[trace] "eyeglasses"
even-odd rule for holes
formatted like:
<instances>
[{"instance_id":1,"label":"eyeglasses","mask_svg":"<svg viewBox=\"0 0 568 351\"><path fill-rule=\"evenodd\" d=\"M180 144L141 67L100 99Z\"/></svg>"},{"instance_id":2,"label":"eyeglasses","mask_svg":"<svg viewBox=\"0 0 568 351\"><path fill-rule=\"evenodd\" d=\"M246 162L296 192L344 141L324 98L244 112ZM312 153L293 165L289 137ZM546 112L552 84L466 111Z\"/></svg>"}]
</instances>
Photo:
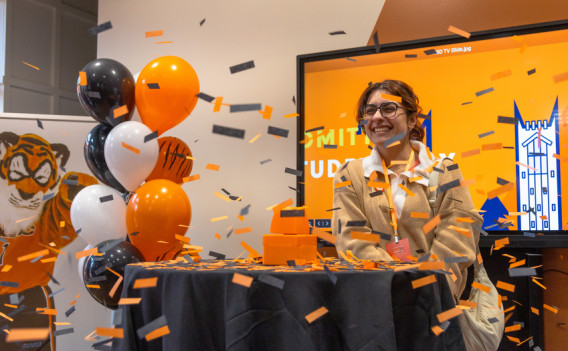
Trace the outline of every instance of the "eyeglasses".
<instances>
[{"instance_id":1,"label":"eyeglasses","mask_svg":"<svg viewBox=\"0 0 568 351\"><path fill-rule=\"evenodd\" d=\"M378 110L380 110L381 116L384 118L391 119L396 117L398 109L405 109L393 102L386 102L378 106L371 104L364 105L361 109L361 114L365 119L369 119L373 118Z\"/></svg>"}]
</instances>

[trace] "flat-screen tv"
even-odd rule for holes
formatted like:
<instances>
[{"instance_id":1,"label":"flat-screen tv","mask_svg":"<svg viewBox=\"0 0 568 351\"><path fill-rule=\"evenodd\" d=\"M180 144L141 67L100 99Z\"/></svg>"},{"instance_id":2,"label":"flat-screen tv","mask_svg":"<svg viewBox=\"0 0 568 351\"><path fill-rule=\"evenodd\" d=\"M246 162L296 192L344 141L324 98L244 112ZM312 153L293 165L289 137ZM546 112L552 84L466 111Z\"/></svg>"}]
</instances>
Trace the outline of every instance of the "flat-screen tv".
<instances>
[{"instance_id":1,"label":"flat-screen tv","mask_svg":"<svg viewBox=\"0 0 568 351\"><path fill-rule=\"evenodd\" d=\"M387 79L401 80L412 86L420 101L424 116L420 120L426 131L425 143L437 157L450 157L457 163L468 185L475 206L484 216L483 230L489 234L517 234L531 240L546 236L564 237L568 219L568 195L562 197L562 190L568 191L568 20L471 34L470 38L453 35L447 37L325 52L298 56L298 169L303 170L303 176L298 178L298 205L305 205L312 225L330 229L332 215L333 177L339 166L348 160L369 156L372 145L355 120L357 99L369 84Z\"/></svg>"}]
</instances>

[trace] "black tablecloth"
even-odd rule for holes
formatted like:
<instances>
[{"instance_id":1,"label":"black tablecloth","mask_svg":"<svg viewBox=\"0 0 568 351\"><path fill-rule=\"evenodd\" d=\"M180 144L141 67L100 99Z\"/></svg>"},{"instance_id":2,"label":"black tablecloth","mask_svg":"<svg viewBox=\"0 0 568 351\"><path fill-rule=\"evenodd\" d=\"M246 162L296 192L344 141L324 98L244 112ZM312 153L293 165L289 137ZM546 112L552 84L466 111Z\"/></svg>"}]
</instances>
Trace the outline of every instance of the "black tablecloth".
<instances>
[{"instance_id":1,"label":"black tablecloth","mask_svg":"<svg viewBox=\"0 0 568 351\"><path fill-rule=\"evenodd\" d=\"M436 336L430 328L439 324L436 314L455 307L444 273L436 273L437 282L417 289L412 288L411 281L433 273L429 271L407 270L403 271L383 270L364 270L345 264L346 270L334 272L337 278L335 286L325 271L296 272L258 271L227 266L221 269L209 270L200 267L190 270L195 264L183 261L159 263L157 267L132 265L126 267L122 297L142 297L140 304L123 306L118 310L125 338L113 340L112 350L228 350L232 351L267 350L429 350L463 350L464 346L458 319L454 318L443 334ZM150 341L138 337L136 330L163 316L171 333ZM157 287L133 290L133 284L136 279L158 277ZM245 274L255 278L250 288L232 283L233 273ZM309 325L305 316L324 305L329 312ZM286 282L282 290L258 279L261 275L269 275Z\"/></svg>"}]
</instances>

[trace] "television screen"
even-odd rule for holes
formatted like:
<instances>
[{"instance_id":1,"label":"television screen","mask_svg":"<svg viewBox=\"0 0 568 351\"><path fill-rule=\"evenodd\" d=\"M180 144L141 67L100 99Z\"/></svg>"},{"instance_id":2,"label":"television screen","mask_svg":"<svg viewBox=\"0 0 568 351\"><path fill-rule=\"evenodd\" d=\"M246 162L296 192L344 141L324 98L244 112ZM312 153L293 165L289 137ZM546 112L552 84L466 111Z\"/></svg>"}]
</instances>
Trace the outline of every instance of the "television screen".
<instances>
[{"instance_id":1,"label":"television screen","mask_svg":"<svg viewBox=\"0 0 568 351\"><path fill-rule=\"evenodd\" d=\"M457 37L383 45L377 54L375 46L298 56L298 126L299 148L298 167L305 172L299 182L303 189L299 194L298 203L306 206L313 225L330 229L332 215L333 177L338 168L347 160L369 156L372 145L355 120L357 99L369 84L387 79L401 80L412 86L420 101L424 117L419 119L426 130L425 143L437 157L450 157L457 163L468 185L475 207L484 215L484 231L515 231L526 236L566 229L568 217L568 198L562 196L562 189L568 189L568 24L558 23L472 35L469 39Z\"/></svg>"}]
</instances>

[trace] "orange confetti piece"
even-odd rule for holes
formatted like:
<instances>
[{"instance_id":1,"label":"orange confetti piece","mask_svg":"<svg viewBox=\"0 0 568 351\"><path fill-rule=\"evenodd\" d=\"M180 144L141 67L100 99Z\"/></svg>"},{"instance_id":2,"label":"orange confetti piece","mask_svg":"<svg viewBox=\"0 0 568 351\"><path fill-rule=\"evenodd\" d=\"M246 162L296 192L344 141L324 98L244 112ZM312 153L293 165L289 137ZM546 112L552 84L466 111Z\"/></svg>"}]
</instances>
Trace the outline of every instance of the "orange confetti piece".
<instances>
[{"instance_id":1,"label":"orange confetti piece","mask_svg":"<svg viewBox=\"0 0 568 351\"><path fill-rule=\"evenodd\" d=\"M17 261L20 262L31 260L37 257L38 257L50 254L48 249L44 249L44 250L37 251L27 255L23 255L17 258Z\"/></svg>"},{"instance_id":2,"label":"orange confetti piece","mask_svg":"<svg viewBox=\"0 0 568 351\"><path fill-rule=\"evenodd\" d=\"M472 34L468 32L458 28L451 25L448 27L448 31L461 36L469 39L471 35Z\"/></svg>"},{"instance_id":3,"label":"orange confetti piece","mask_svg":"<svg viewBox=\"0 0 568 351\"><path fill-rule=\"evenodd\" d=\"M431 329L433 333L437 336L444 332L444 330L439 326L433 326Z\"/></svg>"},{"instance_id":4,"label":"orange confetti piece","mask_svg":"<svg viewBox=\"0 0 568 351\"><path fill-rule=\"evenodd\" d=\"M67 322L53 322L53 324L58 326L63 325L71 325L71 323Z\"/></svg>"},{"instance_id":5,"label":"orange confetti piece","mask_svg":"<svg viewBox=\"0 0 568 351\"><path fill-rule=\"evenodd\" d=\"M531 166L524 164L520 162L516 162L515 164L521 166L531 169L535 171L539 171L537 169Z\"/></svg>"},{"instance_id":6,"label":"orange confetti piece","mask_svg":"<svg viewBox=\"0 0 568 351\"><path fill-rule=\"evenodd\" d=\"M170 332L168 325L163 326L149 333L145 336L146 341L150 341L155 339L169 334Z\"/></svg>"},{"instance_id":7,"label":"orange confetti piece","mask_svg":"<svg viewBox=\"0 0 568 351\"><path fill-rule=\"evenodd\" d=\"M231 199L222 194L218 192L215 192L214 195L228 202L231 202Z\"/></svg>"},{"instance_id":8,"label":"orange confetti piece","mask_svg":"<svg viewBox=\"0 0 568 351\"><path fill-rule=\"evenodd\" d=\"M136 154L140 154L140 150L124 142L122 142L121 145L126 149Z\"/></svg>"},{"instance_id":9,"label":"orange confetti piece","mask_svg":"<svg viewBox=\"0 0 568 351\"><path fill-rule=\"evenodd\" d=\"M113 117L116 118L120 117L129 113L127 105L123 105L113 110Z\"/></svg>"},{"instance_id":10,"label":"orange confetti piece","mask_svg":"<svg viewBox=\"0 0 568 351\"><path fill-rule=\"evenodd\" d=\"M526 262L526 260L524 259L522 260L521 260L517 262L512 263L509 268L513 268L521 266L525 264Z\"/></svg>"},{"instance_id":11,"label":"orange confetti piece","mask_svg":"<svg viewBox=\"0 0 568 351\"><path fill-rule=\"evenodd\" d=\"M495 143L491 144L483 144L482 147L482 151L499 150L503 148L503 144L501 143Z\"/></svg>"},{"instance_id":12,"label":"orange confetti piece","mask_svg":"<svg viewBox=\"0 0 568 351\"><path fill-rule=\"evenodd\" d=\"M270 119L273 109L271 106L265 105L265 108L263 112L262 111L263 117L263 119Z\"/></svg>"},{"instance_id":13,"label":"orange confetti piece","mask_svg":"<svg viewBox=\"0 0 568 351\"><path fill-rule=\"evenodd\" d=\"M215 237L219 240L221 240L221 238L219 234L217 233L215 233Z\"/></svg>"},{"instance_id":14,"label":"orange confetti piece","mask_svg":"<svg viewBox=\"0 0 568 351\"><path fill-rule=\"evenodd\" d=\"M351 185L351 180L347 180L343 182L341 182L336 184L335 187L337 189L347 186Z\"/></svg>"},{"instance_id":15,"label":"orange confetti piece","mask_svg":"<svg viewBox=\"0 0 568 351\"><path fill-rule=\"evenodd\" d=\"M319 238L326 241L331 243L335 245L336 241L336 237L334 235L330 234L327 232L316 227L311 227L311 234L314 234Z\"/></svg>"},{"instance_id":16,"label":"orange confetti piece","mask_svg":"<svg viewBox=\"0 0 568 351\"><path fill-rule=\"evenodd\" d=\"M474 281L471 285L472 287L485 292L488 293L491 291L490 287L476 282Z\"/></svg>"},{"instance_id":17,"label":"orange confetti piece","mask_svg":"<svg viewBox=\"0 0 568 351\"><path fill-rule=\"evenodd\" d=\"M432 274L425 277L413 280L412 283L413 289L416 289L423 286L431 284L436 282L436 276L433 274Z\"/></svg>"},{"instance_id":18,"label":"orange confetti piece","mask_svg":"<svg viewBox=\"0 0 568 351\"><path fill-rule=\"evenodd\" d=\"M223 101L223 97L217 97L215 100L215 102L213 112L219 112L221 108Z\"/></svg>"},{"instance_id":19,"label":"orange confetti piece","mask_svg":"<svg viewBox=\"0 0 568 351\"><path fill-rule=\"evenodd\" d=\"M451 319L460 315L461 313L462 315L462 311L460 308L456 307L455 308L445 311L441 313L437 314L437 316L439 323L442 323L447 320Z\"/></svg>"},{"instance_id":20,"label":"orange confetti piece","mask_svg":"<svg viewBox=\"0 0 568 351\"><path fill-rule=\"evenodd\" d=\"M504 185L493 190L488 192L487 195L488 199L492 199L498 196L510 191L514 189L515 185L514 183L508 183Z\"/></svg>"},{"instance_id":21,"label":"orange confetti piece","mask_svg":"<svg viewBox=\"0 0 568 351\"><path fill-rule=\"evenodd\" d=\"M118 303L118 305L132 305L139 304L141 300L141 298L121 298Z\"/></svg>"},{"instance_id":22,"label":"orange confetti piece","mask_svg":"<svg viewBox=\"0 0 568 351\"><path fill-rule=\"evenodd\" d=\"M176 235L174 236L176 240L184 242L190 244L191 238L186 237L178 234L174 234Z\"/></svg>"},{"instance_id":23,"label":"orange confetti piece","mask_svg":"<svg viewBox=\"0 0 568 351\"><path fill-rule=\"evenodd\" d=\"M39 243L37 244L43 247L47 248L47 249L59 254L64 254L65 256L66 252L60 250L53 247L48 246L41 243Z\"/></svg>"},{"instance_id":24,"label":"orange confetti piece","mask_svg":"<svg viewBox=\"0 0 568 351\"><path fill-rule=\"evenodd\" d=\"M496 285L497 288L505 290L512 292L516 291L515 290L515 285L503 282L504 281L498 281Z\"/></svg>"},{"instance_id":25,"label":"orange confetti piece","mask_svg":"<svg viewBox=\"0 0 568 351\"><path fill-rule=\"evenodd\" d=\"M559 310L558 309L558 308L545 304L543 304L543 308L544 308L554 313L555 314L557 314Z\"/></svg>"},{"instance_id":26,"label":"orange confetti piece","mask_svg":"<svg viewBox=\"0 0 568 351\"><path fill-rule=\"evenodd\" d=\"M323 306L305 316L306 321L310 324L324 315L328 313L328 309Z\"/></svg>"},{"instance_id":27,"label":"orange confetti piece","mask_svg":"<svg viewBox=\"0 0 568 351\"><path fill-rule=\"evenodd\" d=\"M254 142L261 136L261 132L260 131L257 135L250 140L249 139L249 143L253 143Z\"/></svg>"},{"instance_id":28,"label":"orange confetti piece","mask_svg":"<svg viewBox=\"0 0 568 351\"><path fill-rule=\"evenodd\" d=\"M472 237L472 234L470 230L453 225L449 225L448 228L458 232L459 233L467 237Z\"/></svg>"},{"instance_id":29,"label":"orange confetti piece","mask_svg":"<svg viewBox=\"0 0 568 351\"><path fill-rule=\"evenodd\" d=\"M505 328L504 332L506 333L514 331L517 331L521 329L521 324L516 324L511 326L505 327Z\"/></svg>"},{"instance_id":30,"label":"orange confetti piece","mask_svg":"<svg viewBox=\"0 0 568 351\"><path fill-rule=\"evenodd\" d=\"M97 327L96 329L96 333L100 336L104 336L116 338L123 338L124 336L124 330L121 328L101 328Z\"/></svg>"},{"instance_id":31,"label":"orange confetti piece","mask_svg":"<svg viewBox=\"0 0 568 351\"><path fill-rule=\"evenodd\" d=\"M478 253L477 258L479 264L482 264L483 260L481 254L482 253Z\"/></svg>"},{"instance_id":32,"label":"orange confetti piece","mask_svg":"<svg viewBox=\"0 0 568 351\"><path fill-rule=\"evenodd\" d=\"M163 41L159 42L155 42L155 44L164 44L173 43L173 41Z\"/></svg>"},{"instance_id":33,"label":"orange confetti piece","mask_svg":"<svg viewBox=\"0 0 568 351\"><path fill-rule=\"evenodd\" d=\"M457 223L474 223L474 220L470 217L457 217L456 220Z\"/></svg>"},{"instance_id":34,"label":"orange confetti piece","mask_svg":"<svg viewBox=\"0 0 568 351\"><path fill-rule=\"evenodd\" d=\"M253 257L260 257L261 255L253 248L245 242L243 241L240 242L241 246L242 246L249 252L249 256Z\"/></svg>"},{"instance_id":35,"label":"orange confetti piece","mask_svg":"<svg viewBox=\"0 0 568 351\"><path fill-rule=\"evenodd\" d=\"M24 61L21 62L26 65L39 71L41 69Z\"/></svg>"},{"instance_id":36,"label":"orange confetti piece","mask_svg":"<svg viewBox=\"0 0 568 351\"><path fill-rule=\"evenodd\" d=\"M293 204L293 201L291 197L283 202L273 207L272 209L274 213L280 212L280 210L285 208Z\"/></svg>"},{"instance_id":37,"label":"orange confetti piece","mask_svg":"<svg viewBox=\"0 0 568 351\"><path fill-rule=\"evenodd\" d=\"M211 164L208 163L205 168L209 170L215 171L219 171L220 167L219 165Z\"/></svg>"},{"instance_id":38,"label":"orange confetti piece","mask_svg":"<svg viewBox=\"0 0 568 351\"><path fill-rule=\"evenodd\" d=\"M237 217L241 222L244 221L244 216L243 216L239 214L238 216L237 214Z\"/></svg>"},{"instance_id":39,"label":"orange confetti piece","mask_svg":"<svg viewBox=\"0 0 568 351\"><path fill-rule=\"evenodd\" d=\"M439 215L437 215L433 218L427 223L422 227L423 232L426 234L436 227L441 221L441 219Z\"/></svg>"},{"instance_id":40,"label":"orange confetti piece","mask_svg":"<svg viewBox=\"0 0 568 351\"><path fill-rule=\"evenodd\" d=\"M412 191L402 184L399 184L399 187L406 192L406 194L412 197L416 195L412 192Z\"/></svg>"},{"instance_id":41,"label":"orange confetti piece","mask_svg":"<svg viewBox=\"0 0 568 351\"><path fill-rule=\"evenodd\" d=\"M464 158L480 154L480 149L473 149L468 151L462 152L461 157Z\"/></svg>"},{"instance_id":42,"label":"orange confetti piece","mask_svg":"<svg viewBox=\"0 0 568 351\"><path fill-rule=\"evenodd\" d=\"M93 248L86 250L81 251L76 253L75 256L75 257L78 261L81 257L83 257L91 255L96 254L98 253L98 249L97 247L93 247Z\"/></svg>"},{"instance_id":43,"label":"orange confetti piece","mask_svg":"<svg viewBox=\"0 0 568 351\"><path fill-rule=\"evenodd\" d=\"M38 314L51 315L57 315L57 309L38 308L37 309L36 307L36 312L40 313Z\"/></svg>"},{"instance_id":44,"label":"orange confetti piece","mask_svg":"<svg viewBox=\"0 0 568 351\"><path fill-rule=\"evenodd\" d=\"M420 263L419 268L419 270L444 270L445 268L445 262L443 261L428 261Z\"/></svg>"},{"instance_id":45,"label":"orange confetti piece","mask_svg":"<svg viewBox=\"0 0 568 351\"><path fill-rule=\"evenodd\" d=\"M219 217L211 218L211 222L214 222L222 220L228 219L228 216L221 216Z\"/></svg>"},{"instance_id":46,"label":"orange confetti piece","mask_svg":"<svg viewBox=\"0 0 568 351\"><path fill-rule=\"evenodd\" d=\"M87 76L86 72L82 71L80 71L79 74L80 86L86 86L87 84Z\"/></svg>"},{"instance_id":47,"label":"orange confetti piece","mask_svg":"<svg viewBox=\"0 0 568 351\"><path fill-rule=\"evenodd\" d=\"M539 283L536 279L532 278L532 281L536 284L538 285L545 290L547 289L543 284Z\"/></svg>"},{"instance_id":48,"label":"orange confetti piece","mask_svg":"<svg viewBox=\"0 0 568 351\"><path fill-rule=\"evenodd\" d=\"M109 297L113 298L113 297L121 283L122 283L124 277L120 276L119 277L113 286L108 295L109 295ZM106 268L110 270L108 267Z\"/></svg>"},{"instance_id":49,"label":"orange confetti piece","mask_svg":"<svg viewBox=\"0 0 568 351\"><path fill-rule=\"evenodd\" d=\"M424 178L421 176L417 176L415 177L409 178L408 181L412 183L413 182L418 181Z\"/></svg>"},{"instance_id":50,"label":"orange confetti piece","mask_svg":"<svg viewBox=\"0 0 568 351\"><path fill-rule=\"evenodd\" d=\"M162 36L163 34L163 30L157 30L155 31L149 31L145 32L145 36L146 38L153 37Z\"/></svg>"},{"instance_id":51,"label":"orange confetti piece","mask_svg":"<svg viewBox=\"0 0 568 351\"><path fill-rule=\"evenodd\" d=\"M554 83L558 83L563 81L568 80L568 72L564 72L553 76Z\"/></svg>"},{"instance_id":52,"label":"orange confetti piece","mask_svg":"<svg viewBox=\"0 0 568 351\"><path fill-rule=\"evenodd\" d=\"M367 241L378 243L380 243L381 238L380 235L355 231L351 231L350 234L352 239L362 240Z\"/></svg>"},{"instance_id":53,"label":"orange confetti piece","mask_svg":"<svg viewBox=\"0 0 568 351\"><path fill-rule=\"evenodd\" d=\"M185 183L200 179L200 174L196 174L188 177L183 178L183 182Z\"/></svg>"},{"instance_id":54,"label":"orange confetti piece","mask_svg":"<svg viewBox=\"0 0 568 351\"><path fill-rule=\"evenodd\" d=\"M100 285L96 284L86 284L86 286L87 288L100 289Z\"/></svg>"},{"instance_id":55,"label":"orange confetti piece","mask_svg":"<svg viewBox=\"0 0 568 351\"><path fill-rule=\"evenodd\" d=\"M508 237L504 237L506 238L495 240L495 242L494 243L496 247L499 246L504 246L509 244L509 239Z\"/></svg>"},{"instance_id":56,"label":"orange confetti piece","mask_svg":"<svg viewBox=\"0 0 568 351\"><path fill-rule=\"evenodd\" d=\"M5 265L4 265L0 271L0 272L5 273L9 271L10 271L13 266L8 264L7 264Z\"/></svg>"},{"instance_id":57,"label":"orange confetti piece","mask_svg":"<svg viewBox=\"0 0 568 351\"><path fill-rule=\"evenodd\" d=\"M57 260L57 257L49 257L51 258L41 259L40 262L45 263L53 262ZM65 254L65 252L61 252Z\"/></svg>"},{"instance_id":58,"label":"orange confetti piece","mask_svg":"<svg viewBox=\"0 0 568 351\"><path fill-rule=\"evenodd\" d=\"M12 318L1 312L0 311L0 316L6 319L11 322L15 321Z\"/></svg>"},{"instance_id":59,"label":"orange confetti piece","mask_svg":"<svg viewBox=\"0 0 568 351\"><path fill-rule=\"evenodd\" d=\"M37 215L36 215L22 219L16 220L15 222L17 223L31 219L37 217Z\"/></svg>"},{"instance_id":60,"label":"orange confetti piece","mask_svg":"<svg viewBox=\"0 0 568 351\"><path fill-rule=\"evenodd\" d=\"M540 313L538 309L534 307L531 306L531 312L537 315L541 314Z\"/></svg>"},{"instance_id":61,"label":"orange confetti piece","mask_svg":"<svg viewBox=\"0 0 568 351\"><path fill-rule=\"evenodd\" d=\"M411 217L414 218L429 218L430 214L430 213L415 212L411 212Z\"/></svg>"},{"instance_id":62,"label":"orange confetti piece","mask_svg":"<svg viewBox=\"0 0 568 351\"><path fill-rule=\"evenodd\" d=\"M559 160L564 162L568 162L568 157L562 156L557 154L553 154L553 157Z\"/></svg>"},{"instance_id":63,"label":"orange confetti piece","mask_svg":"<svg viewBox=\"0 0 568 351\"><path fill-rule=\"evenodd\" d=\"M237 235L238 234L242 234L252 232L252 227L247 227L245 228L241 228L235 229L234 233Z\"/></svg>"},{"instance_id":64,"label":"orange confetti piece","mask_svg":"<svg viewBox=\"0 0 568 351\"><path fill-rule=\"evenodd\" d=\"M136 279L134 283L133 288L134 289L151 288L156 286L157 284L158 279L159 278L156 277L152 278L144 278Z\"/></svg>"},{"instance_id":65,"label":"orange confetti piece","mask_svg":"<svg viewBox=\"0 0 568 351\"><path fill-rule=\"evenodd\" d=\"M520 339L518 338L507 335L505 336L511 341L516 343L520 343Z\"/></svg>"},{"instance_id":66,"label":"orange confetti piece","mask_svg":"<svg viewBox=\"0 0 568 351\"><path fill-rule=\"evenodd\" d=\"M541 216L540 215L540 219L542 220L546 220L549 218L545 215Z\"/></svg>"},{"instance_id":67,"label":"orange confetti piece","mask_svg":"<svg viewBox=\"0 0 568 351\"><path fill-rule=\"evenodd\" d=\"M491 75L491 80L494 80L506 77L511 75L512 73L510 69L508 69L503 71Z\"/></svg>"},{"instance_id":68,"label":"orange confetti piece","mask_svg":"<svg viewBox=\"0 0 568 351\"><path fill-rule=\"evenodd\" d=\"M467 300L460 300L459 302L461 306L466 306L472 308L477 308L478 304L476 302Z\"/></svg>"},{"instance_id":69,"label":"orange confetti piece","mask_svg":"<svg viewBox=\"0 0 568 351\"><path fill-rule=\"evenodd\" d=\"M40 340L44 340L48 338L50 333L49 328L11 328L9 333L6 337L6 342L10 343L14 342L33 341Z\"/></svg>"},{"instance_id":70,"label":"orange confetti piece","mask_svg":"<svg viewBox=\"0 0 568 351\"><path fill-rule=\"evenodd\" d=\"M253 277L237 273L234 273L232 280L233 283L236 284L249 288L251 285L254 279Z\"/></svg>"},{"instance_id":71,"label":"orange confetti piece","mask_svg":"<svg viewBox=\"0 0 568 351\"><path fill-rule=\"evenodd\" d=\"M397 102L402 103L402 98L398 96L393 95L384 93L382 93L381 96L384 99L391 100Z\"/></svg>"},{"instance_id":72,"label":"orange confetti piece","mask_svg":"<svg viewBox=\"0 0 568 351\"><path fill-rule=\"evenodd\" d=\"M291 114L285 115L282 117L287 118L297 117L300 115L297 113L293 113Z\"/></svg>"},{"instance_id":73,"label":"orange confetti piece","mask_svg":"<svg viewBox=\"0 0 568 351\"><path fill-rule=\"evenodd\" d=\"M18 308L18 306L17 305L7 304L3 304L7 307L14 308Z\"/></svg>"},{"instance_id":74,"label":"orange confetti piece","mask_svg":"<svg viewBox=\"0 0 568 351\"><path fill-rule=\"evenodd\" d=\"M389 188L389 184L385 182L369 181L367 184L367 186L377 188L383 189L387 189Z\"/></svg>"}]
</instances>

